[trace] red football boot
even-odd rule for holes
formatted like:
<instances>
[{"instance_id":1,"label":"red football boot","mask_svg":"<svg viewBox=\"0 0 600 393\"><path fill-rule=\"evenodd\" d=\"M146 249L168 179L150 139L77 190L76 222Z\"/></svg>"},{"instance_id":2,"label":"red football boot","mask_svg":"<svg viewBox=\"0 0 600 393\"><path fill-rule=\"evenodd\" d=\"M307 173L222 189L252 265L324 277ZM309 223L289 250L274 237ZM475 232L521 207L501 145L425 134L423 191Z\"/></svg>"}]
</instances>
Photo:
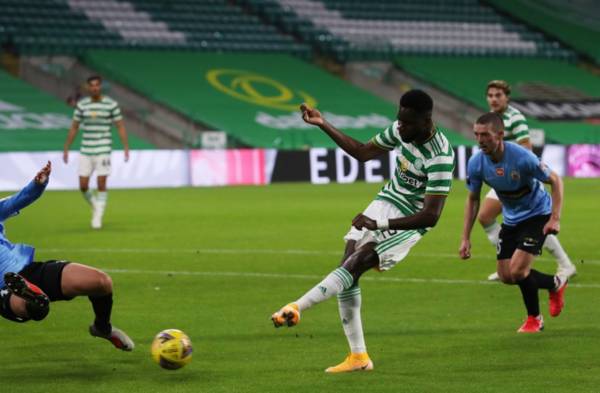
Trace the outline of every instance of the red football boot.
<instances>
[{"instance_id":1,"label":"red football boot","mask_svg":"<svg viewBox=\"0 0 600 393\"><path fill-rule=\"evenodd\" d=\"M26 300L41 304L48 304L49 300L46 294L41 289L18 274L11 272L5 273L4 278L5 283L10 292Z\"/></svg>"},{"instance_id":2,"label":"red football boot","mask_svg":"<svg viewBox=\"0 0 600 393\"><path fill-rule=\"evenodd\" d=\"M541 332L544 327L543 318L540 314L538 317L533 316L529 316L525 322L518 330L519 333L534 333Z\"/></svg>"},{"instance_id":3,"label":"red football boot","mask_svg":"<svg viewBox=\"0 0 600 393\"><path fill-rule=\"evenodd\" d=\"M549 312L552 317L556 317L560 315L565 303L564 298L564 292L569 282L565 279L557 289L549 292Z\"/></svg>"}]
</instances>

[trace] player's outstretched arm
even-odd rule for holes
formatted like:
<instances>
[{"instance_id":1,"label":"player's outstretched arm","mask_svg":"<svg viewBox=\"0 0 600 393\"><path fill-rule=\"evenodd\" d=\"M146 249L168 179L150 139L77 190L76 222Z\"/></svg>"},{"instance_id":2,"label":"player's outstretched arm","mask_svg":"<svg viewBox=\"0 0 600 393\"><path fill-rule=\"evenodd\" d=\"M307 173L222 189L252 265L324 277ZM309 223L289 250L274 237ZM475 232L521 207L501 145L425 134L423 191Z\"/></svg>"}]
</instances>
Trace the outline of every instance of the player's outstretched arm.
<instances>
[{"instance_id":1,"label":"player's outstretched arm","mask_svg":"<svg viewBox=\"0 0 600 393\"><path fill-rule=\"evenodd\" d=\"M432 227L436 225L441 215L446 199L446 195L426 195L423 209L417 213L413 215L405 217L386 220L374 220L362 214L357 215L352 222L352 225L358 229L367 228L365 229L374 230L378 229L383 230L401 230L420 229Z\"/></svg>"},{"instance_id":2,"label":"player's outstretched arm","mask_svg":"<svg viewBox=\"0 0 600 393\"><path fill-rule=\"evenodd\" d=\"M543 231L544 234L557 234L560 230L560 218L562 206L563 196L563 183L561 178L555 172L551 172L550 176L546 183L550 184L551 188L552 204L552 209L551 216L549 220L545 225Z\"/></svg>"},{"instance_id":3,"label":"player's outstretched arm","mask_svg":"<svg viewBox=\"0 0 600 393\"><path fill-rule=\"evenodd\" d=\"M379 147L370 141L365 144L345 134L329 123L321 114L318 110L310 107L304 103L299 107L302 113L302 117L305 122L319 127L341 148L352 157L361 162L366 162L386 152L387 151Z\"/></svg>"},{"instance_id":4,"label":"player's outstretched arm","mask_svg":"<svg viewBox=\"0 0 600 393\"><path fill-rule=\"evenodd\" d=\"M471 257L470 251L471 247L470 236L476 218L480 207L480 190L476 191L470 191L466 199L464 215L463 231L460 248L459 249L459 254L462 259L467 259Z\"/></svg>"},{"instance_id":5,"label":"player's outstretched arm","mask_svg":"<svg viewBox=\"0 0 600 393\"><path fill-rule=\"evenodd\" d=\"M18 193L11 196L0 201L0 222L5 220L32 203L41 196L48 182L51 171L51 162L49 161L36 175L33 181L30 183Z\"/></svg>"}]
</instances>

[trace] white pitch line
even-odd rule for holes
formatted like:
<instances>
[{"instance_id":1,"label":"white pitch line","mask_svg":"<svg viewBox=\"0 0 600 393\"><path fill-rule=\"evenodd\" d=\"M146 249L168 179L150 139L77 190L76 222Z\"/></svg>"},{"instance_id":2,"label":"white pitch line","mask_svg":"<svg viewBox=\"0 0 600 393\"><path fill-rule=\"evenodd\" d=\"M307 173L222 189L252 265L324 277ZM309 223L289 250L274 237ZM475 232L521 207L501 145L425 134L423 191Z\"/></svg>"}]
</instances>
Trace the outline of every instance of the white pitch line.
<instances>
[{"instance_id":1,"label":"white pitch line","mask_svg":"<svg viewBox=\"0 0 600 393\"><path fill-rule=\"evenodd\" d=\"M248 254L271 255L335 255L341 257L343 251L323 250L291 249L231 249L209 248L185 249L146 248L39 248L38 251L43 252L62 253L71 252L116 254L120 253L143 254L232 254L239 255ZM429 258L459 259L458 254L442 253L426 253L412 252L409 256ZM482 260L495 261L495 255L491 253L488 255L476 255L469 258L472 260ZM600 260L590 259L585 259L582 264L600 265ZM535 260L546 261L554 261L554 258L540 257Z\"/></svg>"},{"instance_id":2,"label":"white pitch line","mask_svg":"<svg viewBox=\"0 0 600 393\"><path fill-rule=\"evenodd\" d=\"M293 279L303 279L318 280L324 277L317 275L293 274L273 273L239 272L227 272L177 271L162 271L150 270L128 269L100 269L108 273L164 275L199 276L212 277L239 277L254 278ZM462 284L473 285L501 285L496 282L476 280L440 279L432 278L408 278L386 277L377 277L367 276L359 279L363 281L409 283L436 284L464 285ZM570 283L568 288L600 288L600 284L594 283L584 284Z\"/></svg>"}]
</instances>

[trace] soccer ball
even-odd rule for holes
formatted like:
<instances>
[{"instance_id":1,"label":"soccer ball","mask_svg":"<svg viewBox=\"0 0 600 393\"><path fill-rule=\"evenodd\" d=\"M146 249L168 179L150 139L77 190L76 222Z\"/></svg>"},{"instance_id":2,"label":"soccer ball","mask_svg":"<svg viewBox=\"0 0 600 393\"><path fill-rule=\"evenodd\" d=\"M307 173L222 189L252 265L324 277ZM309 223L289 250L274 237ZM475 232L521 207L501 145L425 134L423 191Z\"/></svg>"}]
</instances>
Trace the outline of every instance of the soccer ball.
<instances>
[{"instance_id":1,"label":"soccer ball","mask_svg":"<svg viewBox=\"0 0 600 393\"><path fill-rule=\"evenodd\" d=\"M190 363L192 359L192 343L188 336L180 330L174 329L168 329L162 331L156 335L152 343L151 351L153 360L160 366L165 369L174 370L181 368Z\"/></svg>"}]
</instances>

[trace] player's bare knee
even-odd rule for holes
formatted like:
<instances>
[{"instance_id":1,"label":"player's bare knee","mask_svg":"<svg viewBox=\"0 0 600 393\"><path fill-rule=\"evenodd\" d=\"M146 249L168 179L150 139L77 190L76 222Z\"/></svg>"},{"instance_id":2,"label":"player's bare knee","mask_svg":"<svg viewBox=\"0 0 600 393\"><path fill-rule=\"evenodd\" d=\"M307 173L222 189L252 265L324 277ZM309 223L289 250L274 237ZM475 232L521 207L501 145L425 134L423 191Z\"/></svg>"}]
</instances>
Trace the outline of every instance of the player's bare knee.
<instances>
[{"instance_id":1,"label":"player's bare knee","mask_svg":"<svg viewBox=\"0 0 600 393\"><path fill-rule=\"evenodd\" d=\"M527 277L527 273L524 269L516 268L512 269L511 267L511 273L512 281L516 283L526 278Z\"/></svg>"},{"instance_id":2,"label":"player's bare knee","mask_svg":"<svg viewBox=\"0 0 600 393\"><path fill-rule=\"evenodd\" d=\"M113 285L111 277L105 273L101 271L99 271L95 274L97 274L97 288L99 293L104 295L112 293L113 287Z\"/></svg>"},{"instance_id":3,"label":"player's bare knee","mask_svg":"<svg viewBox=\"0 0 600 393\"><path fill-rule=\"evenodd\" d=\"M378 265L378 256L375 250L371 247L362 247L356 251L344 262L343 266L353 277L356 280L365 272Z\"/></svg>"},{"instance_id":4,"label":"player's bare knee","mask_svg":"<svg viewBox=\"0 0 600 393\"><path fill-rule=\"evenodd\" d=\"M490 225L495 221L495 217L491 216L491 215L484 212L480 212L480 213L477 218L478 218L479 223L484 227L486 227Z\"/></svg>"},{"instance_id":5,"label":"player's bare knee","mask_svg":"<svg viewBox=\"0 0 600 393\"><path fill-rule=\"evenodd\" d=\"M499 272L498 276L499 276L501 282L505 284L510 285L514 284L514 282L511 274L508 275L504 273L500 272Z\"/></svg>"}]
</instances>

